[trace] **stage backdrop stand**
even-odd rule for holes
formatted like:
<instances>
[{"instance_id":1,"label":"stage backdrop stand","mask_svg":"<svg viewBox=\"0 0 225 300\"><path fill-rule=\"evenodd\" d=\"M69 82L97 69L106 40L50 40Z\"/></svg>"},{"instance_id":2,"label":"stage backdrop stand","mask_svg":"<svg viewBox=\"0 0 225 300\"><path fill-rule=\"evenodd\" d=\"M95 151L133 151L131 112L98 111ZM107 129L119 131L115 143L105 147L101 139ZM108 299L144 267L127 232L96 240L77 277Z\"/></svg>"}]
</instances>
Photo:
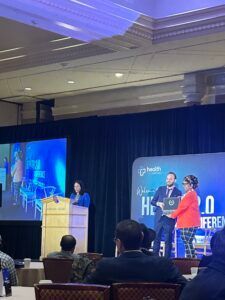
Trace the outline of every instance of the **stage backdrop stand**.
<instances>
[{"instance_id":1,"label":"stage backdrop stand","mask_svg":"<svg viewBox=\"0 0 225 300\"><path fill-rule=\"evenodd\" d=\"M60 241L63 235L70 234L76 238L77 242L75 252L87 252L88 230L88 208L79 206L71 205L70 199L57 196L51 196L53 197L44 198L43 201L42 235L41 257L46 257L48 253L60 250Z\"/></svg>"}]
</instances>

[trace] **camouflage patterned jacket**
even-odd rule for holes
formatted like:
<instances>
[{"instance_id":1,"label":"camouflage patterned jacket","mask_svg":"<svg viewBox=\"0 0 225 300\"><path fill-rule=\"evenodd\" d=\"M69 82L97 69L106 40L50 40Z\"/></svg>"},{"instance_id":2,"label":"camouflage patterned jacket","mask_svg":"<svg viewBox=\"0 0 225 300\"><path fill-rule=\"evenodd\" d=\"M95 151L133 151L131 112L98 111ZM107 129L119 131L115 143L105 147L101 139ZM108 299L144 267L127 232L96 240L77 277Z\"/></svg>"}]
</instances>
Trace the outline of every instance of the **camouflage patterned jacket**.
<instances>
[{"instance_id":1,"label":"camouflage patterned jacket","mask_svg":"<svg viewBox=\"0 0 225 300\"><path fill-rule=\"evenodd\" d=\"M94 271L95 267L95 266L94 262L93 262L86 257L81 256L76 254L74 254L69 251L65 251L61 250L63 251L49 253L47 256L47 257L52 258L69 258L74 260L72 267L72 269L71 282L75 282L80 283L84 282L85 277L92 273Z\"/></svg>"}]
</instances>

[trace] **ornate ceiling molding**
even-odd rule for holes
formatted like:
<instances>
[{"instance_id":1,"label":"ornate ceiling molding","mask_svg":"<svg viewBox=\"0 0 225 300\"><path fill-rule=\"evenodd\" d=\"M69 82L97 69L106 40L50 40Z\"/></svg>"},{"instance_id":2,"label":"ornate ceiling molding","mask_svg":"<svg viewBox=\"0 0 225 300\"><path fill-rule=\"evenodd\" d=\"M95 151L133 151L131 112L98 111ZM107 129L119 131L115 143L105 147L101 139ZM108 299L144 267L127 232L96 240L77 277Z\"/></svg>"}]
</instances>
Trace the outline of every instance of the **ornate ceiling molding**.
<instances>
[{"instance_id":1,"label":"ornate ceiling molding","mask_svg":"<svg viewBox=\"0 0 225 300\"><path fill-rule=\"evenodd\" d=\"M102 1L96 0L98 8L93 16L93 8L82 6L76 11L77 5L71 1L67 0L71 4L65 8L62 3L67 3L60 0L36 0L38 1L24 0L7 1L0 0L0 15L10 11L13 7L17 9L14 13L16 15L10 15L11 18L21 18L26 17L24 23L31 24L34 19L38 22L32 26L44 25L59 17L68 17L68 20L74 19L72 25L77 26L84 25L88 30L88 34L91 34L94 41L90 43L85 43L80 47L76 47L68 49L67 47L75 44L83 44L82 40L76 39L71 39L63 41L58 44L48 41L41 44L32 44L28 46L21 47L17 55L22 55L18 60L0 61L0 72L7 72L18 69L63 62L94 56L144 47L150 47L154 44L197 36L200 36L212 33L225 31L225 5L205 9L172 16L160 19L154 19L149 16L139 14L133 11L129 11L129 15L126 16L127 10L120 8L116 11L112 3L102 4ZM69 34L68 29L61 27L59 32L55 28L51 26L51 30L59 33ZM35 16L29 9L33 2L37 3ZM118 33L119 25L118 20L125 22L121 33ZM99 33L100 28L106 32L107 37L103 38L104 34L100 38ZM43 17L42 5L46 5L49 9ZM8 53L0 54L0 60L9 57ZM61 48L66 50L54 51L54 48ZM29 4L25 7L20 5L25 2ZM60 32L65 29L66 31ZM72 32L76 35L75 31Z\"/></svg>"},{"instance_id":2,"label":"ornate ceiling molding","mask_svg":"<svg viewBox=\"0 0 225 300\"><path fill-rule=\"evenodd\" d=\"M18 0L10 1L0 0L0 16L15 20L29 25L52 31L65 36L69 36L82 41L91 42L105 39L109 39L115 36L122 36L129 34L149 41L158 42L162 42L167 40L185 37L191 35L205 34L209 32L222 31L225 29L225 5L190 11L190 12L173 15L163 18L153 18L154 10L150 16L122 5L118 5L117 1L106 1L96 0L92 1L82 0L78 1L72 0ZM144 4L140 3L140 7L144 8Z\"/></svg>"},{"instance_id":3,"label":"ornate ceiling molding","mask_svg":"<svg viewBox=\"0 0 225 300\"><path fill-rule=\"evenodd\" d=\"M211 33L220 32L225 30L225 5L221 5L223 6L219 6L202 10L196 11L169 17L157 20L154 20L153 37L153 43L157 43L166 41L170 40L174 40L182 38L186 38L195 36L199 36Z\"/></svg>"}]
</instances>

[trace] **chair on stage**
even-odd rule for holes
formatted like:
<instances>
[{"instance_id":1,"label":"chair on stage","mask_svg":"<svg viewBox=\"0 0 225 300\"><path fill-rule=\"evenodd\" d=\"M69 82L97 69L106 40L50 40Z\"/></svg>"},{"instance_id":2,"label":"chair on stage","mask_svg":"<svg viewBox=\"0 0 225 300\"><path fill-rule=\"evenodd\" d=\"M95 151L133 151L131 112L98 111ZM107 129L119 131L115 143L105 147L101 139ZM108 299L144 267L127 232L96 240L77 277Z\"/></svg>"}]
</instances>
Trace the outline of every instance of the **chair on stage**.
<instances>
[{"instance_id":1,"label":"chair on stage","mask_svg":"<svg viewBox=\"0 0 225 300\"><path fill-rule=\"evenodd\" d=\"M198 267L200 262L200 259L192 258L176 258L172 259L173 262L177 267L181 273L182 274L191 274L191 267Z\"/></svg>"},{"instance_id":2,"label":"chair on stage","mask_svg":"<svg viewBox=\"0 0 225 300\"><path fill-rule=\"evenodd\" d=\"M45 275L45 279L50 280L54 283L69 283L72 277L72 269L73 259L55 258L43 258L43 262Z\"/></svg>"},{"instance_id":3,"label":"chair on stage","mask_svg":"<svg viewBox=\"0 0 225 300\"><path fill-rule=\"evenodd\" d=\"M36 220L37 212L39 212L40 218L41 221L42 217L42 205L43 207L42 200L44 198L46 198L54 195L56 188L55 186L41 186L36 189L35 202L35 207L34 216L34 220L35 218Z\"/></svg>"},{"instance_id":4,"label":"chair on stage","mask_svg":"<svg viewBox=\"0 0 225 300\"><path fill-rule=\"evenodd\" d=\"M137 282L133 283L117 283L112 285L113 300L146 300L150 299L159 300L178 300L181 291L181 287L179 284L163 283L150 283L140 282Z\"/></svg>"},{"instance_id":5,"label":"chair on stage","mask_svg":"<svg viewBox=\"0 0 225 300\"><path fill-rule=\"evenodd\" d=\"M37 213L38 212L39 212L40 220L42 219L42 199L35 199L35 206L34 219L36 219Z\"/></svg>"},{"instance_id":6,"label":"chair on stage","mask_svg":"<svg viewBox=\"0 0 225 300\"><path fill-rule=\"evenodd\" d=\"M97 285L79 284L37 284L39 285L35 285L35 292L36 300L61 299L59 300L79 300L83 299L94 300L110 300L110 286Z\"/></svg>"},{"instance_id":7,"label":"chair on stage","mask_svg":"<svg viewBox=\"0 0 225 300\"><path fill-rule=\"evenodd\" d=\"M28 204L32 204L33 207L34 205L36 194L36 189L37 187L31 180L27 182L24 181L23 184L20 189L20 194L22 198L22 205L25 209L25 212L27 212Z\"/></svg>"},{"instance_id":8,"label":"chair on stage","mask_svg":"<svg viewBox=\"0 0 225 300\"><path fill-rule=\"evenodd\" d=\"M194 242L195 253L198 255L207 255L211 254L211 250L210 243L212 235L215 233L216 229L215 228L212 228L208 229L201 229L204 231L204 235L202 239L197 239L198 236L196 234Z\"/></svg>"},{"instance_id":9,"label":"chair on stage","mask_svg":"<svg viewBox=\"0 0 225 300\"><path fill-rule=\"evenodd\" d=\"M176 253L178 253L177 248L177 229L175 228L173 236L172 246L172 250L171 252L175 258L176 258L178 254ZM159 252L160 256L165 256L165 242L163 241L161 241L160 246L160 250Z\"/></svg>"}]
</instances>

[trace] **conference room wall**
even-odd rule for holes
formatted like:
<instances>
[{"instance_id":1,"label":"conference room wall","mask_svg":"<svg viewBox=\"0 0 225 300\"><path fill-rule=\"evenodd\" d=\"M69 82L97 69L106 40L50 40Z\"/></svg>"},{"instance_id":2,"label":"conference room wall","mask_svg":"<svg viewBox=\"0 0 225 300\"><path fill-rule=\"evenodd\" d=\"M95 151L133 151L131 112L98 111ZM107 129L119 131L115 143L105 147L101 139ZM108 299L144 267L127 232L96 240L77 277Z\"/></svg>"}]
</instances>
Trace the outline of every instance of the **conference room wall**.
<instances>
[{"instance_id":1,"label":"conference room wall","mask_svg":"<svg viewBox=\"0 0 225 300\"><path fill-rule=\"evenodd\" d=\"M132 164L137 157L146 156L169 155L216 152L223 152L225 148L225 104L207 106L199 106L136 114L101 117L93 117L65 120L47 123L0 128L0 143L12 143L18 141L24 141L64 137L69 137L67 169L66 194L69 195L73 188L74 179L79 178L84 181L93 202L89 227L89 251L102 252L106 255L114 255L113 239L115 226L117 222L130 216L131 182ZM4 233L7 239L7 252L17 258L27 256L34 258L40 257L41 223L29 222L14 222L8 223L0 222L0 233ZM24 239L16 238L23 233Z\"/></svg>"},{"instance_id":2,"label":"conference room wall","mask_svg":"<svg viewBox=\"0 0 225 300\"><path fill-rule=\"evenodd\" d=\"M21 105L20 105L13 103L4 102L0 100L0 126L9 126L21 124Z\"/></svg>"}]
</instances>

